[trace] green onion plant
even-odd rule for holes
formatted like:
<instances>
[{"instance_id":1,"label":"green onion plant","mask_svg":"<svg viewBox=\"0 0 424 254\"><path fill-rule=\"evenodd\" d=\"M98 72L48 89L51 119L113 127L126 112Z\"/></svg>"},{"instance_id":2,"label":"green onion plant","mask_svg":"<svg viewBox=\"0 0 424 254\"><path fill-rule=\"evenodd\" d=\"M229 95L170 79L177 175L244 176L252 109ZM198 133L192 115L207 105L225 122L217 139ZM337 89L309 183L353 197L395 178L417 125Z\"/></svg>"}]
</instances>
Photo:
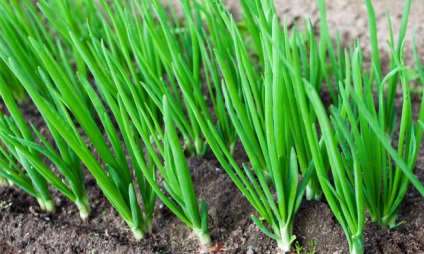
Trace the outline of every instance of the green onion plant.
<instances>
[{"instance_id":1,"label":"green onion plant","mask_svg":"<svg viewBox=\"0 0 424 254\"><path fill-rule=\"evenodd\" d=\"M265 65L262 69L258 69L253 66L246 69L248 82L254 96L255 104L258 108L257 111L259 124L264 123L264 116L265 112L264 108L268 102L259 75L259 71L274 77L282 77L273 79L273 86L282 86L279 96L283 98L288 98L288 103L273 106L275 107L283 107L287 115L287 125L283 129L289 130L293 138L290 142L294 143L294 147L298 156L300 170L304 175L312 158L311 150L304 138L307 126L302 125L299 108L294 95L294 88L283 84L291 82L291 78L287 75L283 76L284 70L274 70L266 72L267 62L283 61L282 58L290 60L292 58L289 52L293 50L298 50L299 58L299 63L297 75L307 79L320 92L325 72L324 74L321 70L320 51L322 47L316 40L311 23L305 20L303 24L304 30L301 32L298 28L296 22L294 22L294 33L290 34L286 25L287 21L283 20L283 30L272 24L272 18L276 13L273 1L253 1L255 2L243 3L244 9L243 19L249 31L253 41L259 41L262 43L255 46L258 56ZM314 172L306 190L306 198L319 200L322 193L315 173ZM222 72L228 83L231 75L226 63L222 61L220 63L221 68L225 66L226 70ZM237 69L239 74L244 72L244 66L239 65ZM270 39L271 35L277 36L276 33L281 33L284 35L279 35L280 39ZM246 64L250 57L248 53L242 56ZM282 54L274 49L272 49L282 47L286 50ZM246 106L247 112L252 112L252 105ZM264 165L265 160L262 159L262 165L265 170L270 167ZM315 122L315 117L312 113L310 121ZM284 69L286 67L279 67L281 63L274 68L280 68ZM246 86L238 90L247 90ZM263 40L267 41L266 49ZM243 35L240 35L242 43ZM277 71L282 73L275 74ZM217 51L221 55L221 51Z\"/></svg>"},{"instance_id":2,"label":"green onion plant","mask_svg":"<svg viewBox=\"0 0 424 254\"><path fill-rule=\"evenodd\" d=\"M54 99L54 105L32 86L32 82L21 67L10 57L9 66L21 82L48 125L51 132L57 133L93 175L105 195L114 207L130 227L138 240L151 230L151 222L155 199L155 195L149 191L149 187L138 181L139 188L146 193L144 203L144 213L133 207L139 207L137 198L135 194L133 181L123 147L111 119L101 101L94 91L94 89L84 76L80 75L81 84L89 97L96 114L112 147L109 147L103 134L91 113L78 95L77 91L51 54L47 49L31 39L31 44L44 64L38 70ZM102 162L101 164L95 157L91 149L95 149ZM84 140L80 133L81 129L88 139ZM48 149L40 152L47 156ZM139 176L138 180L143 180L143 176ZM106 173L102 165L105 165ZM77 126L73 119L79 124Z\"/></svg>"},{"instance_id":3,"label":"green onion plant","mask_svg":"<svg viewBox=\"0 0 424 254\"><path fill-rule=\"evenodd\" d=\"M98 117L105 132L105 138L79 97L77 91L47 49L33 40L31 42L34 49L44 62L39 71L54 97L58 108L68 109L69 115L59 114L40 93L31 87L19 67L10 59L10 66L28 91L31 98L40 110L47 123L51 123L50 129L56 129L94 176L105 195L131 228L136 238L141 238L146 233L151 231L154 205L157 193L162 200L186 223L198 234L202 243L207 244L210 240L207 223L207 205L202 201L202 208L200 213L186 163L176 133L170 118L170 106L167 106L167 116L165 120L173 126L166 128L167 135L160 135L162 140L166 140L162 148L156 135L162 131L157 119L154 124L148 125L146 121L142 122L139 114L136 119L132 114L133 125L129 120L126 112L143 112L144 119L155 116L149 107L145 112L141 109L148 105L141 98L138 90L141 86L131 80L127 75L118 57L112 54L101 41L92 38L92 43L87 47L72 34L71 38L76 48L80 53L90 70L95 80L98 93L83 75L77 75L90 100L96 116ZM176 201L170 201L160 190L156 181L156 167L167 180L164 186ZM152 137L165 162L165 168L150 142ZM139 208L136 189L137 184L144 204L144 212ZM89 140L88 145L77 129L81 128ZM143 142L149 151L145 160L143 151ZM130 169L132 167L137 181L134 185ZM96 160L91 149L96 151L102 162ZM134 138L134 131L144 134L138 138ZM128 163L124 150L129 152L130 163ZM112 152L107 145L106 140L111 144ZM104 163L107 173L101 168ZM77 125L69 119L75 118ZM121 141L118 132L123 136Z\"/></svg>"},{"instance_id":4,"label":"green onion plant","mask_svg":"<svg viewBox=\"0 0 424 254\"><path fill-rule=\"evenodd\" d=\"M325 197L337 219L344 230L347 237L351 253L363 253L364 249L363 238L363 229L365 221L364 208L368 210L372 220L382 226L396 227L397 212L410 181L423 194L423 186L412 173L422 138L422 125L413 123L410 97L403 60L403 47L394 50L393 34L389 42L392 60L391 69L383 79L378 49L374 12L370 1L366 1L369 15L372 53L372 68L369 73L363 72L361 51L358 47L359 43L355 41L355 49L341 54L338 46L339 61L330 51L330 58L333 63L335 80L338 82L337 91L332 91L333 100L337 106L331 106L331 122L328 117L315 89L306 82L305 89L308 96L318 117L320 129L327 149L331 171L332 181L327 175L324 168L325 158L320 158L319 153L314 158L317 172ZM397 82L399 76L402 84L403 102L397 151L391 146L394 129L394 95L390 91L393 84ZM408 5L407 1L399 40L401 45L404 40L406 25ZM309 142L318 148L318 139L311 139L308 135ZM417 123L421 122L422 114L421 110ZM376 90L376 102L372 93ZM389 90L385 89L389 82ZM337 100L333 99L337 94Z\"/></svg>"},{"instance_id":5,"label":"green onion plant","mask_svg":"<svg viewBox=\"0 0 424 254\"><path fill-rule=\"evenodd\" d=\"M46 180L57 189L77 205L80 213L80 217L84 220L88 217L90 210L79 159L75 155L55 129L51 128L51 134L59 151L58 153L54 149L44 138L42 134L31 124L32 131L27 125L10 91L5 84L5 80L0 79L0 94L10 114L10 117L2 116L2 124L0 128L2 140L10 152L8 172L6 176L13 182L34 196L38 199L42 198L47 200L48 206L48 211L54 210L53 203L47 189ZM47 163L43 161L42 154L51 161L54 166L62 173L66 180L61 179L49 168ZM35 191L30 191L30 186L27 175L32 179ZM20 170L14 159L17 159L28 174ZM66 115L62 108L58 108L61 115ZM37 137L43 145L41 145L35 142ZM42 208L47 206L41 205ZM49 121L46 125L50 125Z\"/></svg>"},{"instance_id":6,"label":"green onion plant","mask_svg":"<svg viewBox=\"0 0 424 254\"><path fill-rule=\"evenodd\" d=\"M200 201L201 207L200 212L190 172L172 118L172 112L165 96L163 100L165 131L152 140L152 134L159 133L156 127L159 125L157 119L153 118L148 109L144 109L140 104L137 108L133 108L130 102L133 98L123 97L121 102L123 119L125 119L127 136L137 137L129 141L133 150L137 150L136 139L142 139L146 148L150 160L148 161L157 168L163 179L161 183L166 191L168 195L161 189L159 184L155 177L150 174L142 153L135 153L135 157L146 177L146 180L158 196L173 213L194 231L202 245L207 245L211 241L208 229L208 210L205 200ZM128 112L126 116L124 112Z\"/></svg>"},{"instance_id":7,"label":"green onion plant","mask_svg":"<svg viewBox=\"0 0 424 254\"><path fill-rule=\"evenodd\" d=\"M25 149L27 153L17 147L5 137L12 135L29 140L35 139L26 124L4 79L0 75L0 93L1 97L12 117L8 117L2 114L0 117L0 134L2 137L0 145L1 158L0 173L3 179L7 179L7 181L2 180L3 183L13 183L26 191L37 199L40 206L43 210L50 211L54 211L54 206L46 180L36 170L28 157L29 153L33 159L34 159L41 164L41 159L40 154L36 151L31 151L29 148Z\"/></svg>"},{"instance_id":8,"label":"green onion plant","mask_svg":"<svg viewBox=\"0 0 424 254\"><path fill-rule=\"evenodd\" d=\"M206 139L217 158L230 177L260 215L260 217L252 216L254 223L268 236L276 240L280 249L288 252L295 237L292 232L294 216L298 208L314 169L313 161L307 161L303 179L299 181L298 177L299 163L299 157L293 140L289 120L290 101L278 99L287 93L286 88L291 82L302 80L302 67L299 55L299 49L293 45L297 45L299 37L299 31L295 30L292 38L281 30L278 20L275 15L269 20L263 19L260 27L263 34L262 44L265 66L263 77L257 73L249 58L241 35L234 21L226 12L222 11L222 16L233 39L236 57L234 61L240 76L241 88L237 85L219 51L215 52L223 77L222 88L228 113L252 165L245 165L241 168L235 161L228 149L219 137L219 133L214 127L212 122L203 116L202 111L204 107L199 107L189 86L179 83L188 104L192 109ZM294 58L298 61L295 67L298 72L292 72L288 66L286 57L290 59ZM280 51L275 45L283 45L284 50ZM277 197L272 196L274 190Z\"/></svg>"},{"instance_id":9,"label":"green onion plant","mask_svg":"<svg viewBox=\"0 0 424 254\"><path fill-rule=\"evenodd\" d=\"M312 125L313 128L309 131L307 137L313 149L314 162L317 174L325 197L330 207L345 233L348 241L350 253L364 253L363 234L363 229L365 221L361 172L355 156L352 165L345 165L343 156L340 152L337 138L334 130L331 126L329 118L321 101L315 89L306 82L305 83L304 90L312 104L314 110L317 115L325 146L328 154L328 159L319 152L319 141L316 126ZM331 182L325 166L325 160L328 160L333 181ZM308 122L306 114L303 121Z\"/></svg>"},{"instance_id":10,"label":"green onion plant","mask_svg":"<svg viewBox=\"0 0 424 254\"><path fill-rule=\"evenodd\" d=\"M373 83L365 73L361 79L361 61L357 58L352 64L353 83L351 87L347 79L344 88L346 92L342 94L344 105L341 110L349 117L352 131L350 135L354 137L357 148L351 150L358 150L361 168L363 172L365 204L372 220L382 226L395 227L398 210L410 181L422 193L423 187L412 173L414 168L421 142L423 130L421 124L414 123L412 113L411 101L408 82L406 78L405 67L402 53L398 59L392 46L392 56L396 64L394 69L377 85L377 101L375 102L372 95ZM387 105L385 95L385 87L389 79L397 73L402 84L402 109L399 128L399 135L397 143L397 155L392 154L395 150L391 147L391 142L395 141L393 136L384 135L385 125L385 118L384 111ZM423 113L421 108L417 122L422 122ZM354 102L348 102L350 93Z\"/></svg>"},{"instance_id":11,"label":"green onion plant","mask_svg":"<svg viewBox=\"0 0 424 254\"><path fill-rule=\"evenodd\" d=\"M305 19L301 27L295 22L290 32L286 19L278 19L273 0L241 0L242 19L238 24L220 1L180 1L182 16L178 17L173 6L164 6L160 0L129 1L41 0L36 6L32 0L9 0L0 2L0 95L7 110L0 117L0 186L14 184L36 198L42 208L48 211L54 210L49 184L75 203L79 208L81 218L86 219L90 209L84 184L83 167L92 174L106 197L131 229L137 240L152 231L154 209L157 197L180 219L194 231L203 245L211 241L208 228L208 209L205 200L198 201L184 153L203 157L210 148L226 172L257 212L252 218L261 231L276 241L280 249L287 252L295 238L293 231L294 217L305 194L307 199L320 199L322 194L345 232L351 253L364 253L363 232L367 214L380 226L396 227L398 210L410 183L424 196L424 187L413 173L424 131L424 105L422 101L417 120L413 119L411 98L404 60L404 45L411 0L406 0L398 37L396 43L389 13L387 13L390 35L388 42L391 60L389 71L384 73L380 57L375 13L371 0L366 0L372 58L370 70L364 70L362 50L357 39L351 48L343 49L338 32L333 43L326 18L325 0L317 0L321 20L319 26L320 39L315 36L313 23ZM49 142L43 133L25 120L17 105L23 102L33 102L38 109L52 138ZM249 161L240 166L232 155L239 139ZM319 95L325 82L334 104L326 109ZM414 38L413 51L419 76L424 84L424 72ZM397 117L395 103L398 84L402 87L402 111Z\"/></svg>"},{"instance_id":12,"label":"green onion plant","mask_svg":"<svg viewBox=\"0 0 424 254\"><path fill-rule=\"evenodd\" d=\"M201 201L201 212L199 209L189 171L175 128L174 121L171 117L172 109L166 98L161 100L165 103L162 107L164 114L165 131L162 130L161 123L153 109L149 107L149 103L142 100L139 90L141 86L129 78L118 57L111 52L102 41L92 38L91 52L84 52L78 41L74 39L75 45L82 53L94 77L99 93L110 108L127 149L130 156L145 207L145 211L151 218L153 211L154 197L158 196L164 203L173 212L197 234L202 244L208 244L210 240L208 229L208 215L206 203ZM156 174L157 170L164 179L162 183L166 191L172 199L167 196L158 183ZM114 96L110 87L116 87L118 96ZM96 97L95 105L101 104L100 97ZM92 90L90 97L95 96ZM86 79L83 83L88 85ZM136 210L132 205L131 210ZM109 70L108 73L101 70Z\"/></svg>"},{"instance_id":13,"label":"green onion plant","mask_svg":"<svg viewBox=\"0 0 424 254\"><path fill-rule=\"evenodd\" d=\"M162 199L175 214L189 226L190 226L198 237L201 243L205 245L210 243L211 240L208 229L208 209L205 201L201 199L201 210L199 211L198 205L194 188L190 175L185 156L184 156L178 136L172 119L170 107L165 96L164 101L164 117L165 127L164 154L165 168L158 167L162 175L167 180L163 182L165 188L175 201L173 206L170 201L164 198Z\"/></svg>"},{"instance_id":14,"label":"green onion plant","mask_svg":"<svg viewBox=\"0 0 424 254\"><path fill-rule=\"evenodd\" d=\"M363 172L365 204L372 220L382 226L395 227L398 209L412 175L404 175L389 156L389 148L385 147L383 142L379 140L376 130L371 128L370 118L364 119L363 114L364 108L360 108L353 99L349 89L351 85L356 95L365 98L365 105L380 128L386 132L390 143L394 136L396 119L393 88L401 77L403 97L403 107L400 126L400 137L398 141L399 156L408 163L409 171L413 170L422 134L421 125L413 123L410 102L409 88L405 77L405 67L403 61L403 52L402 43L404 42L410 5L410 1L405 1L405 9L399 34L398 45L396 49L389 12L387 14L390 30L389 47L391 51L391 64L389 73L384 78L380 60L375 13L371 1L366 0L369 21L372 57L371 68L368 72L364 72L362 65L362 54L360 49L355 49L358 53L353 54L352 49L347 53L341 54L339 43L337 43L337 57L328 50L334 70L335 81L338 82L337 89L333 94L338 94L338 99L334 101L335 105L339 105L337 110L333 107L333 121L340 139L344 140L354 147L344 147L343 153L350 158L350 164L354 163L352 159L355 155L355 150L359 151L357 163ZM353 112L349 119L347 112ZM341 127L342 122L346 122L346 126ZM354 47L360 44L357 40ZM377 100L373 98L375 91ZM325 5L321 6L325 10Z\"/></svg>"},{"instance_id":15,"label":"green onion plant","mask_svg":"<svg viewBox=\"0 0 424 254\"><path fill-rule=\"evenodd\" d=\"M56 152L52 146L45 140L40 132L39 133L33 125L32 129L36 136L43 143L41 145L35 142L35 138L26 124L9 91L3 90L7 87L2 87L2 91L1 95L4 100L11 115L11 117L2 116L1 120L0 133L4 147L1 148L3 156L9 161L3 161L0 169L2 176L8 179L27 192L37 198L40 204L41 208L51 212L54 211L54 206L46 184L46 180L63 194L77 205L80 213L80 217L84 220L89 216L90 208L84 184L82 172L79 160L63 141L56 133L51 133L55 140L55 145L59 148L60 153ZM63 174L64 179L59 178L47 165L53 165ZM53 163L47 164L43 159L41 155L42 154Z\"/></svg>"},{"instance_id":16,"label":"green onion plant","mask_svg":"<svg viewBox=\"0 0 424 254\"><path fill-rule=\"evenodd\" d=\"M204 155L207 150L207 145L204 141L201 131L190 108L186 107L184 94L180 95L178 84L187 86L192 90L198 104L204 107L204 117L214 121L222 138L232 152L234 151L237 138L234 128L229 122L228 114L225 109L220 83L218 64L213 56L213 47L221 48L227 50L231 45L230 36L223 36L222 32L228 34L216 4L206 1L199 3L192 3L188 1L181 1L181 6L183 13L182 21L179 21L175 15L170 17L158 1L154 1L153 6L149 6L145 0L146 9L144 19L149 29L149 35L153 40L154 46L163 64L167 79L167 84L161 80L153 80L144 84L146 89L159 107L162 107L161 99L165 93L173 109L177 125L185 141L186 150L191 154ZM225 55L227 63L231 63L231 51L227 51ZM208 104L213 110L214 120L207 108ZM209 92L210 102L206 101L205 93ZM176 29L168 29L172 26L176 26Z\"/></svg>"},{"instance_id":17,"label":"green onion plant","mask_svg":"<svg viewBox=\"0 0 424 254\"><path fill-rule=\"evenodd\" d=\"M3 14L0 18L1 39L0 54L2 64L6 68L2 68L2 97L11 116L3 118L3 139L9 148L10 155L9 160L19 160L32 179L36 176L35 187L46 189L40 193L47 197L47 185L36 174L40 174L65 195L77 204L80 210L81 218L85 219L88 215L90 209L85 191L81 169L78 160L65 142L53 128L51 133L60 152L56 153L46 142L38 131L34 128L30 129L26 124L15 102L10 94L14 95L18 103L26 99L16 96L16 92L12 88L18 85L22 87L19 80L12 74L9 64L9 59L13 59L18 62L25 78L32 81L31 85L45 97L51 104L56 106L55 100L44 81L43 73L37 71L37 68L42 62L27 36L33 37L32 41L44 44L46 49L60 61L62 66L68 70L73 69L60 40L54 41L50 34L52 31L44 26L42 18L32 1L3 1L0 5ZM40 149L44 149L46 157L64 174L67 182L66 184L46 167L40 155ZM54 210L53 203L49 200L49 210ZM44 145L39 145L34 142L37 137ZM22 171L17 174L24 179L26 173ZM18 139L27 143L18 143ZM18 168L14 165L15 173ZM64 110L58 107L59 111ZM34 191L30 194L38 193Z\"/></svg>"},{"instance_id":18,"label":"green onion plant","mask_svg":"<svg viewBox=\"0 0 424 254\"><path fill-rule=\"evenodd\" d=\"M361 74L362 66L360 48L355 48L350 59L346 52L346 69L347 77L344 83L340 85L340 109L334 106L331 107L331 122L314 88L306 83L305 90L317 115L321 130L327 150L331 171L332 181L319 165L325 165L324 159L317 151L314 161L320 182L327 201L334 214L345 232L350 248L350 253L363 253L364 249L363 236L363 229L365 222L365 207L369 212L373 221L383 226L388 225L394 228L398 209L410 180L423 195L424 188L412 172L419 146L415 143L422 138L422 127L415 128L412 124L408 86L403 82L404 101L398 151L392 148L391 141L385 134L383 117L384 113L384 89L384 85L394 73L403 70L396 68L387 75L377 89L379 106L378 111L373 101L372 88L372 83L366 74ZM318 140L315 136L310 143L318 148ZM404 74L400 78L406 83Z\"/></svg>"}]
</instances>

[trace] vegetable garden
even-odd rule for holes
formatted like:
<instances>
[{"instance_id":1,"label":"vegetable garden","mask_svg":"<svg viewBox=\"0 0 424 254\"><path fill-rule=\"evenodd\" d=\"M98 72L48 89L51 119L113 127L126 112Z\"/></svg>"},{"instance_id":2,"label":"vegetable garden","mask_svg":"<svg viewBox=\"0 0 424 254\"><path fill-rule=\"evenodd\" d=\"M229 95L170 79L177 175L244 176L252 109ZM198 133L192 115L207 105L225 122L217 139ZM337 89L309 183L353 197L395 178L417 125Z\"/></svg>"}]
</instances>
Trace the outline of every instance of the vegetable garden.
<instances>
[{"instance_id":1,"label":"vegetable garden","mask_svg":"<svg viewBox=\"0 0 424 254\"><path fill-rule=\"evenodd\" d=\"M309 4L316 6L318 18L293 20L280 14L272 0L240 1L240 18L235 18L222 1L197 1L182 0L173 5L154 0L86 1L9 0L0 2L0 182L1 251L5 252L66 253L128 252L141 253L273 253L277 252L322 253L338 251L351 253L403 251L413 253L424 251L422 214L424 189L419 155L424 128L422 44L416 32L410 39L412 1L404 0L400 14L394 20L388 10L385 16L387 31L380 32L381 12L371 0L362 1L367 14L363 32L369 38L365 46L358 37L349 42L329 24L328 3L322 0ZM385 246L384 240L406 231L393 247ZM410 203L409 218L402 217L402 211L407 211ZM315 216L314 223L308 225L308 216ZM50 238L43 234L46 229L55 236ZM37 233L47 238L39 242ZM387 38L378 38L382 32Z\"/></svg>"}]
</instances>

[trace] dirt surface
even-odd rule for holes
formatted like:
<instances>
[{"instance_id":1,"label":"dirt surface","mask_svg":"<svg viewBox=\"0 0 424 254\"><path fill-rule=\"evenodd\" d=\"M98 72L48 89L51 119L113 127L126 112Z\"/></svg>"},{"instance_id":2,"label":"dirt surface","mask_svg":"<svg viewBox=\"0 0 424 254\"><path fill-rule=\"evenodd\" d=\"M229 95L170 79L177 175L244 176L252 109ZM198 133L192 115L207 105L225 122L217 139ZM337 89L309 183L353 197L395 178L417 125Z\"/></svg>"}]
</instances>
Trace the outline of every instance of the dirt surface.
<instances>
[{"instance_id":1,"label":"dirt surface","mask_svg":"<svg viewBox=\"0 0 424 254\"><path fill-rule=\"evenodd\" d=\"M53 214L41 213L34 199L17 188L0 188L0 253L175 253L272 253L276 253L276 243L267 237L252 223L250 216L254 211L247 201L240 193L225 173L220 170L217 161L209 154L204 160L193 158L188 159L198 197L205 199L209 207L210 232L213 243L208 247L202 249L189 229L158 201L156 210L153 233L139 242L133 240L130 230L106 200L90 174L86 174L86 184L92 210L90 218L85 223L79 219L76 207L61 195L53 191L57 211ZM424 200L417 191L410 187L400 209L398 221L405 222L394 230L380 229L372 223L367 223L365 230L365 253L424 253ZM299 243L303 248L302 253L348 253L348 246L343 232L325 202L303 201L295 219L294 233ZM356 1L327 0L329 25L334 35L335 29L339 29L344 45L350 45L353 38L359 37L363 46L367 48L368 39L366 10L363 1ZM388 65L388 50L384 43L388 34L385 10L386 2L392 15L392 21L396 30L400 23L403 1L386 1L373 1L378 19L379 35L383 53L383 65ZM310 17L316 24L319 18L315 1L284 0L277 3L279 13L298 20L304 17ZM424 14L424 5L418 0L412 3L409 30L407 34L411 35L413 29L417 29L417 43L424 56ZM420 155L415 172L424 184L424 153ZM27 118L40 128L42 124L37 122L38 115L30 106L25 112ZM226 1L234 14L240 12L236 1ZM412 60L410 37L406 45L407 59ZM246 158L240 155L238 161L242 162ZM0 110L4 112L4 106L0 103Z\"/></svg>"}]
</instances>

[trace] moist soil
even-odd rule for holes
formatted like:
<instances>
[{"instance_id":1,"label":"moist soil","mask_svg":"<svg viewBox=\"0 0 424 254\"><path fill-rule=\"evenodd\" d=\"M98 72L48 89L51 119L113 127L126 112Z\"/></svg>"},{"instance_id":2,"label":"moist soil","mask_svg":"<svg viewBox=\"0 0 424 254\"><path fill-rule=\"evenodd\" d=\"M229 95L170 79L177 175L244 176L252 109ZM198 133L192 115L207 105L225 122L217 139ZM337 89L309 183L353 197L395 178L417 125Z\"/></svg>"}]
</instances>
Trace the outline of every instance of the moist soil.
<instances>
[{"instance_id":1,"label":"moist soil","mask_svg":"<svg viewBox=\"0 0 424 254\"><path fill-rule=\"evenodd\" d=\"M276 243L261 232L252 222L249 215L256 214L254 210L225 173L220 169L219 164L211 153L206 155L205 159L189 158L188 162L198 197L205 199L209 207L209 222L212 244L206 247L201 247L189 228L180 221L159 200L155 211L153 232L144 239L135 242L128 227L108 202L97 186L93 177L87 171L85 181L92 211L87 221L83 222L79 217L75 205L55 190L52 191L57 212L50 214L41 212L35 199L15 187L0 187L0 253L194 253L213 253L217 254L230 253L278 253ZM394 230L382 229L367 220L364 233L365 253L424 253L424 200L414 188L410 187L400 208L398 221L403 223ZM348 253L348 246L343 232L324 199L320 202L303 200L295 218L294 233L297 237L298 246L302 248L302 253ZM343 44L349 46L353 39L359 37L365 49L365 61L369 55L369 44L366 9L363 1L331 0L326 2L330 30L339 29ZM390 11L395 32L399 26L403 9L402 1L381 1L373 1L377 16L383 65L389 66L389 53L384 43L388 35L387 19L385 15L385 6ZM319 20L315 1L287 1L277 1L277 13L290 19L300 20L304 17L309 17L317 25ZM416 28L418 49L423 56L424 50L424 6L417 1L412 2L407 42L405 47L407 63L412 65L411 40L412 30ZM36 109L31 105L21 105L26 118L40 130L44 127ZM424 184L424 152L420 153L415 170L417 176ZM230 9L236 17L240 10L237 2L226 0ZM243 152L238 151L236 156L239 163L248 161ZM419 94L414 104L415 114L419 108ZM5 112L4 104L0 101L0 112ZM324 100L328 102L328 95L322 94Z\"/></svg>"}]
</instances>

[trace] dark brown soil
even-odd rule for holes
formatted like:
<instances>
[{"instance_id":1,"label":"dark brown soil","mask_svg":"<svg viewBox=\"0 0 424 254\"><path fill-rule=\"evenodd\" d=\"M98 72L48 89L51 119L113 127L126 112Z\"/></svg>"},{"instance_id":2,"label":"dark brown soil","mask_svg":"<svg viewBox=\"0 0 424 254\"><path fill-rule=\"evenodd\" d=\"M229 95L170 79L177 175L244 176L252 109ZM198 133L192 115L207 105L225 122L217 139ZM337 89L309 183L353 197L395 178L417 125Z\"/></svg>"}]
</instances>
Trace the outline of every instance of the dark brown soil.
<instances>
[{"instance_id":1,"label":"dark brown soil","mask_svg":"<svg viewBox=\"0 0 424 254\"><path fill-rule=\"evenodd\" d=\"M198 197L205 199L209 207L210 229L212 242L211 246L202 249L188 227L181 222L165 207L159 201L156 208L153 233L139 242L134 241L128 227L113 209L102 194L91 175L86 174L86 184L92 210L92 214L86 223L79 219L76 207L61 195L53 191L57 211L53 214L41 213L34 199L17 188L0 188L0 253L184 253L276 253L276 243L264 235L251 221L250 215L255 213L253 209L218 165L217 161L209 154L205 160L194 158L188 159ZM394 230L382 229L371 223L367 223L365 230L365 253L424 253L424 200L417 191L410 187L400 209L398 221L405 222ZM303 253L348 253L348 246L343 232L325 202L303 201L295 219L294 231ZM363 1L327 0L329 25L331 29L339 29L343 41L348 45L354 37L360 37L363 46L367 48L367 17ZM278 1L278 12L291 18L311 17L313 21L317 21L318 14L314 1ZM401 1L386 1L374 1L379 24L381 43L387 38L387 29L384 5L388 2L395 28L399 26L402 9ZM423 55L424 37L424 5L413 0L411 11L409 36L412 29L417 29L417 41ZM418 160L415 172L424 184L424 152ZM28 112L25 115L37 125L36 113ZM237 13L238 8L234 1L227 1L233 12ZM388 53L383 54L384 64L388 64ZM411 52L410 39L405 51ZM412 59L411 53L407 53L408 59ZM4 106L0 104L0 110L4 112ZM382 52L387 52L382 43ZM244 156L240 156L239 161L243 161Z\"/></svg>"}]
</instances>

